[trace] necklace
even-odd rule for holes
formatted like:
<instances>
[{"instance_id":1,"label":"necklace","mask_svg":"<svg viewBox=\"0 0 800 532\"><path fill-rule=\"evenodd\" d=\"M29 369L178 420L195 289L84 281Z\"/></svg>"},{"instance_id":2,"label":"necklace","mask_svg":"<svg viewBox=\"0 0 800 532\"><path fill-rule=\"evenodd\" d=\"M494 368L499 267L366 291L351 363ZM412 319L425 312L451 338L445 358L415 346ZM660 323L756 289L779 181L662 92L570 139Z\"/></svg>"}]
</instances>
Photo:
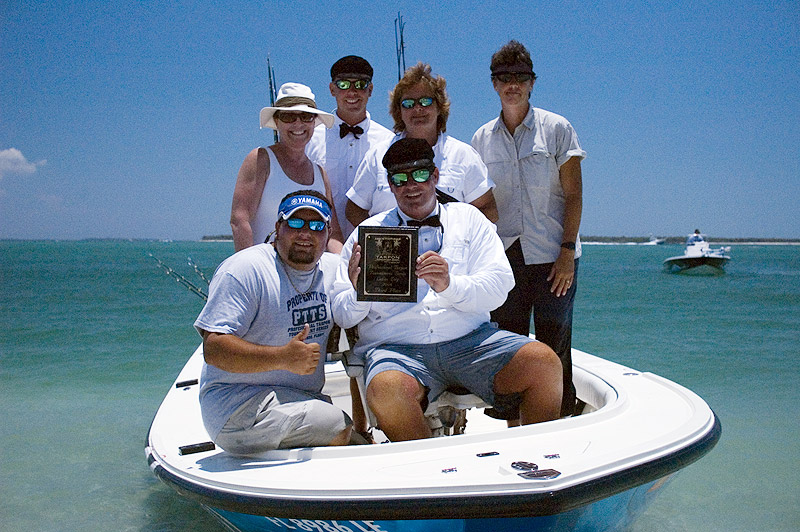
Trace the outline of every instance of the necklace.
<instances>
[{"instance_id":1,"label":"necklace","mask_svg":"<svg viewBox=\"0 0 800 532\"><path fill-rule=\"evenodd\" d=\"M279 255L278 255L276 251L276 257L284 272L291 285L298 294L304 294L309 292L315 283L317 274L319 270L319 266L315 266L314 272L310 283L307 289L302 291L294 284L292 278Z\"/></svg>"}]
</instances>

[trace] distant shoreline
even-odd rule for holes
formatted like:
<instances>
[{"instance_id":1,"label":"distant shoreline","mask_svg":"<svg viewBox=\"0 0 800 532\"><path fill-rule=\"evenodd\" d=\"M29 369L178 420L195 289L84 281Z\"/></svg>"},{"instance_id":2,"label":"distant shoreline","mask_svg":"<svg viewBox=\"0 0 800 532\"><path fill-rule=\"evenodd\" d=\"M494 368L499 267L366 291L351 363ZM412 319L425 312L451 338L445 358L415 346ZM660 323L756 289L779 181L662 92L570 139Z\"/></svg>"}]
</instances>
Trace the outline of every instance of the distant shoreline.
<instances>
[{"instance_id":1,"label":"distant shoreline","mask_svg":"<svg viewBox=\"0 0 800 532\"><path fill-rule=\"evenodd\" d=\"M47 238L0 238L0 242L48 241L53 242L159 242L167 243L174 242L233 242L232 235L207 235L198 240L178 240L158 238L79 238L69 239ZM716 245L800 245L800 239L786 238L739 238L707 237L710 243ZM649 245L650 237L585 236L581 235L581 242L585 245ZM664 244L685 244L686 236L678 237L659 237L665 240Z\"/></svg>"},{"instance_id":2,"label":"distant shoreline","mask_svg":"<svg viewBox=\"0 0 800 532\"><path fill-rule=\"evenodd\" d=\"M800 239L774 238L747 238L713 237L707 236L707 240L712 244L739 245L800 245ZM598 236L585 236L581 235L581 244L618 244L623 245L646 244L650 245L650 237L634 237L622 236L618 237ZM657 237L664 240L664 244L685 244L687 236L671 236L669 237Z\"/></svg>"},{"instance_id":3,"label":"distant shoreline","mask_svg":"<svg viewBox=\"0 0 800 532\"><path fill-rule=\"evenodd\" d=\"M709 243L731 245L735 244L744 245L800 245L800 239L772 238L718 238L708 237ZM588 245L599 244L617 244L621 245L648 244L650 240L650 236L644 237L612 236L585 236L581 235L581 242ZM208 242L233 242L233 235L207 235L202 237L201 241ZM684 244L686 240L686 236L672 236L670 237L658 237L665 239L665 244Z\"/></svg>"}]
</instances>

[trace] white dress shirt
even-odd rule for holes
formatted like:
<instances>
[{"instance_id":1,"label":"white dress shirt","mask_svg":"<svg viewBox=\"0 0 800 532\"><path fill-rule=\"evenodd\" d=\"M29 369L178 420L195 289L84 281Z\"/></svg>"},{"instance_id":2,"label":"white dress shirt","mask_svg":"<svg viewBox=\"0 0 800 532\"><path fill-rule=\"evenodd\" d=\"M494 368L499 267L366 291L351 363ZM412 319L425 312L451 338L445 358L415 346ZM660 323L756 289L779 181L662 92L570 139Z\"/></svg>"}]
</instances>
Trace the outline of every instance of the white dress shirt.
<instances>
[{"instance_id":1,"label":"white dress shirt","mask_svg":"<svg viewBox=\"0 0 800 532\"><path fill-rule=\"evenodd\" d=\"M450 284L446 289L437 294L424 280L418 279L418 298L416 303L371 302L359 301L348 274L348 265L353 245L357 240L357 230L352 233L345 244L331 295L334 320L345 329L358 325L359 340L354 349L355 354L363 356L369 349L385 343L415 344L446 341L461 337L490 320L489 312L503 303L514 284L514 278L501 241L497 235L494 226L478 209L467 203L455 203L440 204L440 219L443 226L443 239L440 253L449 265ZM399 226L398 209L392 209L365 220L361 225L378 226Z\"/></svg>"}]
</instances>

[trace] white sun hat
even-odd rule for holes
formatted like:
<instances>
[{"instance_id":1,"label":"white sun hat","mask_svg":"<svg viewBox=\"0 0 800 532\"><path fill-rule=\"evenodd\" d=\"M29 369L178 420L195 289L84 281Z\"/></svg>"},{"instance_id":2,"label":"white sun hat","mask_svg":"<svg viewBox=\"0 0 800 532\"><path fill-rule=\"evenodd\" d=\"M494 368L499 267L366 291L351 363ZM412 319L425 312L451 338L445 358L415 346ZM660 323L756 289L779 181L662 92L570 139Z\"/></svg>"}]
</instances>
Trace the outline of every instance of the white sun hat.
<instances>
[{"instance_id":1,"label":"white sun hat","mask_svg":"<svg viewBox=\"0 0 800 532\"><path fill-rule=\"evenodd\" d=\"M273 107L264 107L260 112L260 128L268 128L277 129L274 118L275 111L292 111L312 113L316 115L315 125L324 124L327 128L331 128L335 121L334 115L317 109L314 94L308 86L298 83L293 83L289 82L282 85L278 91L277 98Z\"/></svg>"}]
</instances>

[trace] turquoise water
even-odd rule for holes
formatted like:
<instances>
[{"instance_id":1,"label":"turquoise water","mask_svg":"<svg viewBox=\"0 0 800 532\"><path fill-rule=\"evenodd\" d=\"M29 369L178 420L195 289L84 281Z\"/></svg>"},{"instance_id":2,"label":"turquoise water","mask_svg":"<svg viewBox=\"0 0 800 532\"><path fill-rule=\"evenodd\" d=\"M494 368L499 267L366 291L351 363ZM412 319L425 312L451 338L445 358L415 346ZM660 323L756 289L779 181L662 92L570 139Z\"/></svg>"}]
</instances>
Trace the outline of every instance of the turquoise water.
<instances>
[{"instance_id":1,"label":"turquoise water","mask_svg":"<svg viewBox=\"0 0 800 532\"><path fill-rule=\"evenodd\" d=\"M203 302L167 276L146 253L152 253L194 282L201 282L185 259L190 256L208 275L232 250L231 243L91 242L0 242L0 416L0 530L72 531L78 530L223 532L223 528L194 502L184 500L150 473L144 457L144 440L151 418L181 367L200 340L191 325ZM690 277L661 273L661 260L679 253L680 246L587 246L581 264L573 343L576 348L677 381L700 394L720 416L723 426L722 440L711 453L679 474L635 525L634 531L787 531L800 529L800 482L794 468L800 461L797 378L800 374L800 246L734 246L726 276Z\"/></svg>"}]
</instances>

